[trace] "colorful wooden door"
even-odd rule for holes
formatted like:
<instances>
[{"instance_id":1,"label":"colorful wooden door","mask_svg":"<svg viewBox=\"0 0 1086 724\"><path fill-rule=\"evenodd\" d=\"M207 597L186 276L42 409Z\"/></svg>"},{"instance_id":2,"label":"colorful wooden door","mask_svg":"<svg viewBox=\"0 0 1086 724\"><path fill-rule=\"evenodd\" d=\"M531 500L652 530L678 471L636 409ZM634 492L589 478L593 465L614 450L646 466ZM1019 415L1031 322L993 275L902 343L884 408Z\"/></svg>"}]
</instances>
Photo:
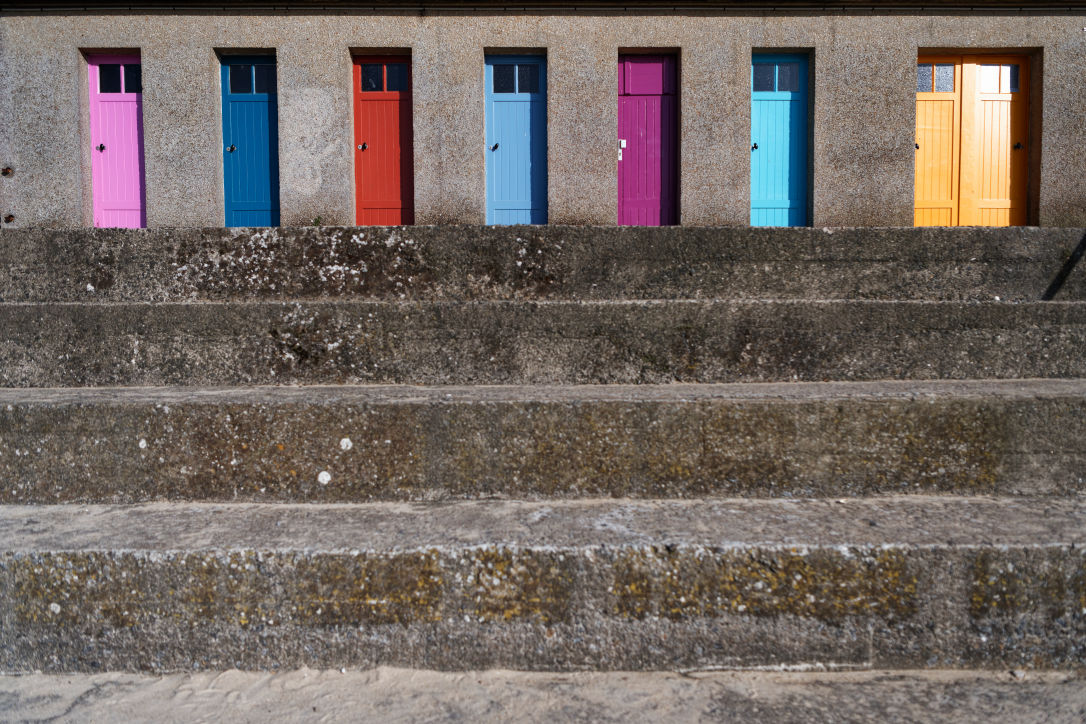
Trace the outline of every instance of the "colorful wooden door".
<instances>
[{"instance_id":1,"label":"colorful wooden door","mask_svg":"<svg viewBox=\"0 0 1086 724\"><path fill-rule=\"evenodd\" d=\"M752 226L804 226L808 224L808 143L807 56L799 54L774 55L758 54L752 57L751 76L752 101L751 114L751 201L750 222Z\"/></svg>"},{"instance_id":2,"label":"colorful wooden door","mask_svg":"<svg viewBox=\"0 0 1086 724\"><path fill-rule=\"evenodd\" d=\"M356 57L354 62L356 219L359 225L397 225L414 223L413 198L413 144L410 57L376 56L372 57Z\"/></svg>"},{"instance_id":3,"label":"colorful wooden door","mask_svg":"<svg viewBox=\"0 0 1086 724\"><path fill-rule=\"evenodd\" d=\"M618 224L623 225L673 225L678 223L678 89L676 60L674 56L648 55L620 55L618 62Z\"/></svg>"},{"instance_id":4,"label":"colorful wooden door","mask_svg":"<svg viewBox=\"0 0 1086 724\"><path fill-rule=\"evenodd\" d=\"M918 64L918 82L916 104L916 165L914 199L914 224L918 226L951 226L959 224L959 177L962 79L960 58L940 57L927 57Z\"/></svg>"},{"instance_id":5,"label":"colorful wooden door","mask_svg":"<svg viewBox=\"0 0 1086 724\"><path fill-rule=\"evenodd\" d=\"M915 194L915 225L949 225L1009 226L1027 224L1027 193L1029 157L1028 58L1024 56L925 56L918 58Z\"/></svg>"},{"instance_id":6,"label":"colorful wooden door","mask_svg":"<svg viewBox=\"0 0 1086 724\"><path fill-rule=\"evenodd\" d=\"M485 59L486 173L487 197L486 218L487 224L546 224L547 217L546 63L542 56L487 55Z\"/></svg>"},{"instance_id":7,"label":"colorful wooden door","mask_svg":"<svg viewBox=\"0 0 1086 724\"><path fill-rule=\"evenodd\" d=\"M280 221L277 116L276 64L274 56L224 56L221 61L224 168L224 191L226 226L277 226Z\"/></svg>"},{"instance_id":8,"label":"colorful wooden door","mask_svg":"<svg viewBox=\"0 0 1086 724\"><path fill-rule=\"evenodd\" d=\"M144 164L142 128L142 86L140 56L127 55L91 55L88 60L93 219L94 226L133 228L146 227Z\"/></svg>"}]
</instances>

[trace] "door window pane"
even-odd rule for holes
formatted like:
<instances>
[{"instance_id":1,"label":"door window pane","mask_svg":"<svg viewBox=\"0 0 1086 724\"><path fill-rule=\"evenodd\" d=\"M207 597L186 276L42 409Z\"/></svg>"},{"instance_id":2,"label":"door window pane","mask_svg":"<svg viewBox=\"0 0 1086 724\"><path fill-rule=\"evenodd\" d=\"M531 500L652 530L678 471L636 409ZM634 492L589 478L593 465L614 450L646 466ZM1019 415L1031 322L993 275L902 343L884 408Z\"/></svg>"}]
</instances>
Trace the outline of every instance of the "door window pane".
<instances>
[{"instance_id":1,"label":"door window pane","mask_svg":"<svg viewBox=\"0 0 1086 724\"><path fill-rule=\"evenodd\" d=\"M255 92L259 93L276 94L276 66L272 64L255 65Z\"/></svg>"},{"instance_id":2,"label":"door window pane","mask_svg":"<svg viewBox=\"0 0 1086 724\"><path fill-rule=\"evenodd\" d=\"M103 64L99 66L99 92L104 93L121 93L121 66L118 64Z\"/></svg>"},{"instance_id":3,"label":"door window pane","mask_svg":"<svg viewBox=\"0 0 1086 724\"><path fill-rule=\"evenodd\" d=\"M918 63L917 68L917 93L932 92L932 65L929 63Z\"/></svg>"},{"instance_id":4,"label":"door window pane","mask_svg":"<svg viewBox=\"0 0 1086 724\"><path fill-rule=\"evenodd\" d=\"M1001 83L1000 92L1019 92L1019 64L1002 65Z\"/></svg>"},{"instance_id":5,"label":"door window pane","mask_svg":"<svg viewBox=\"0 0 1086 724\"><path fill-rule=\"evenodd\" d=\"M978 86L981 93L999 93L999 77L1000 65L980 65L979 69Z\"/></svg>"},{"instance_id":6,"label":"door window pane","mask_svg":"<svg viewBox=\"0 0 1086 724\"><path fill-rule=\"evenodd\" d=\"M407 65L402 63L391 63L386 66L386 91L404 91L408 90L408 76Z\"/></svg>"},{"instance_id":7,"label":"door window pane","mask_svg":"<svg viewBox=\"0 0 1086 724\"><path fill-rule=\"evenodd\" d=\"M518 65L518 93L534 93L538 92L539 78L539 69L537 65L533 64L526 64L522 65Z\"/></svg>"},{"instance_id":8,"label":"door window pane","mask_svg":"<svg viewBox=\"0 0 1086 724\"><path fill-rule=\"evenodd\" d=\"M935 84L934 88L935 92L954 92L954 78L955 64L935 64Z\"/></svg>"},{"instance_id":9,"label":"door window pane","mask_svg":"<svg viewBox=\"0 0 1086 724\"><path fill-rule=\"evenodd\" d=\"M231 94L244 94L252 92L252 76L251 65L246 64L242 65L229 65L229 85Z\"/></svg>"},{"instance_id":10,"label":"door window pane","mask_svg":"<svg viewBox=\"0 0 1086 724\"><path fill-rule=\"evenodd\" d=\"M378 92L383 90L383 64L361 64L361 91L366 92Z\"/></svg>"},{"instance_id":11,"label":"door window pane","mask_svg":"<svg viewBox=\"0 0 1086 724\"><path fill-rule=\"evenodd\" d=\"M141 64L126 64L124 67L124 93L142 93L141 70Z\"/></svg>"},{"instance_id":12,"label":"door window pane","mask_svg":"<svg viewBox=\"0 0 1086 724\"><path fill-rule=\"evenodd\" d=\"M493 65L493 93L515 93L515 65Z\"/></svg>"},{"instance_id":13,"label":"door window pane","mask_svg":"<svg viewBox=\"0 0 1086 724\"><path fill-rule=\"evenodd\" d=\"M778 64L777 79L777 91L799 91L800 86L799 73L799 63L782 63Z\"/></svg>"},{"instance_id":14,"label":"door window pane","mask_svg":"<svg viewBox=\"0 0 1086 724\"><path fill-rule=\"evenodd\" d=\"M753 91L774 91L774 73L775 65L768 63L757 63L753 65Z\"/></svg>"}]
</instances>

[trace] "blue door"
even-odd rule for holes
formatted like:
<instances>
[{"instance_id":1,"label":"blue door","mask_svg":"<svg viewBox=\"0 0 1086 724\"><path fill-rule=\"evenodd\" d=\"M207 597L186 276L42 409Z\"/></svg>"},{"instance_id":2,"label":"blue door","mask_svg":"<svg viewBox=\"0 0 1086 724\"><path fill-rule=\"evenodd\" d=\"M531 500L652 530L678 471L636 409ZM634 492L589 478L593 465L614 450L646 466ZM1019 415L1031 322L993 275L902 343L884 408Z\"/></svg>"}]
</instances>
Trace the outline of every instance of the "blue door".
<instances>
[{"instance_id":1,"label":"blue door","mask_svg":"<svg viewBox=\"0 0 1086 724\"><path fill-rule=\"evenodd\" d=\"M807 100L808 60L804 54L771 55L755 54L752 61L751 162L751 226L804 226L808 224L808 104Z\"/></svg>"},{"instance_id":2,"label":"blue door","mask_svg":"<svg viewBox=\"0 0 1086 724\"><path fill-rule=\"evenodd\" d=\"M225 56L221 61L224 169L225 226L275 226L280 223L277 118L276 66L274 56Z\"/></svg>"},{"instance_id":3,"label":"blue door","mask_svg":"<svg viewBox=\"0 0 1086 724\"><path fill-rule=\"evenodd\" d=\"M486 173L487 199L486 220L488 224L545 224L547 220L546 64L544 58L537 56L503 56L485 56Z\"/></svg>"}]
</instances>

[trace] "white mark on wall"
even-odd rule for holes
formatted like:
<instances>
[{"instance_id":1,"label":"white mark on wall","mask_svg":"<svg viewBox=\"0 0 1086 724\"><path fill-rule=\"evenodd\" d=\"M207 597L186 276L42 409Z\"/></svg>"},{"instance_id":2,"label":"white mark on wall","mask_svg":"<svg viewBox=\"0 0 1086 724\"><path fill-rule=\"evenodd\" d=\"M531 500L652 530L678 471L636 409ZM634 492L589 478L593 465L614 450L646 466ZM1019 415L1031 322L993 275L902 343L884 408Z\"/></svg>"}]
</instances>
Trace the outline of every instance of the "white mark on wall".
<instances>
[{"instance_id":1,"label":"white mark on wall","mask_svg":"<svg viewBox=\"0 0 1086 724\"><path fill-rule=\"evenodd\" d=\"M326 163L336 163L343 151L331 139L338 138L337 129L341 119L332 117L337 107L332 93L318 88L303 88L290 91L284 89L279 98L281 113L298 113L304 115L304 119L299 119L299 126L307 129L305 133L291 140L292 148L286 149L292 162L282 166L283 188L289 188L297 196L317 196L321 194L323 179L322 170Z\"/></svg>"},{"instance_id":2,"label":"white mark on wall","mask_svg":"<svg viewBox=\"0 0 1086 724\"><path fill-rule=\"evenodd\" d=\"M146 449L147 445L147 443L146 439L141 438L139 441L138 445L140 449Z\"/></svg>"},{"instance_id":3,"label":"white mark on wall","mask_svg":"<svg viewBox=\"0 0 1086 724\"><path fill-rule=\"evenodd\" d=\"M350 450L353 446L353 444L349 437L345 437L341 439L339 444L341 449L345 451Z\"/></svg>"},{"instance_id":4,"label":"white mark on wall","mask_svg":"<svg viewBox=\"0 0 1086 724\"><path fill-rule=\"evenodd\" d=\"M318 482L322 485L327 485L331 480L331 474L327 471L321 471L318 475Z\"/></svg>"}]
</instances>

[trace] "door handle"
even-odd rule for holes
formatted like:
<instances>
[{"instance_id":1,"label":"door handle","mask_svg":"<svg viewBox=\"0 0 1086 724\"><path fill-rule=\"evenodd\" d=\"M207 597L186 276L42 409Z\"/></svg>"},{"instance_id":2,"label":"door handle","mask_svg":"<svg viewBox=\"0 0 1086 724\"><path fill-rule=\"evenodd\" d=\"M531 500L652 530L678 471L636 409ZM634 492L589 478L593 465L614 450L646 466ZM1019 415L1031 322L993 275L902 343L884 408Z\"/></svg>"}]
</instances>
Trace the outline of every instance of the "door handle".
<instances>
[{"instance_id":1,"label":"door handle","mask_svg":"<svg viewBox=\"0 0 1086 724\"><path fill-rule=\"evenodd\" d=\"M227 149L227 151L232 153L233 152L236 150L236 145L235 147L232 143Z\"/></svg>"},{"instance_id":2,"label":"door handle","mask_svg":"<svg viewBox=\"0 0 1086 724\"><path fill-rule=\"evenodd\" d=\"M756 143L754 143L751 148L752 151L758 149L758 144Z\"/></svg>"},{"instance_id":3,"label":"door handle","mask_svg":"<svg viewBox=\"0 0 1086 724\"><path fill-rule=\"evenodd\" d=\"M1018 142L1013 146L1013 150L1019 150L1023 148L1022 143Z\"/></svg>"},{"instance_id":4,"label":"door handle","mask_svg":"<svg viewBox=\"0 0 1086 724\"><path fill-rule=\"evenodd\" d=\"M494 143L490 148L491 151L495 151L498 149L499 145L498 143Z\"/></svg>"},{"instance_id":5,"label":"door handle","mask_svg":"<svg viewBox=\"0 0 1086 724\"><path fill-rule=\"evenodd\" d=\"M96 148L99 152L104 152L105 148L106 148L104 144L100 143Z\"/></svg>"},{"instance_id":6,"label":"door handle","mask_svg":"<svg viewBox=\"0 0 1086 724\"><path fill-rule=\"evenodd\" d=\"M367 149L369 144L363 143L357 146L357 150L363 151Z\"/></svg>"},{"instance_id":7,"label":"door handle","mask_svg":"<svg viewBox=\"0 0 1086 724\"><path fill-rule=\"evenodd\" d=\"M920 147L918 143L914 143L916 151L917 149L918 151Z\"/></svg>"}]
</instances>

